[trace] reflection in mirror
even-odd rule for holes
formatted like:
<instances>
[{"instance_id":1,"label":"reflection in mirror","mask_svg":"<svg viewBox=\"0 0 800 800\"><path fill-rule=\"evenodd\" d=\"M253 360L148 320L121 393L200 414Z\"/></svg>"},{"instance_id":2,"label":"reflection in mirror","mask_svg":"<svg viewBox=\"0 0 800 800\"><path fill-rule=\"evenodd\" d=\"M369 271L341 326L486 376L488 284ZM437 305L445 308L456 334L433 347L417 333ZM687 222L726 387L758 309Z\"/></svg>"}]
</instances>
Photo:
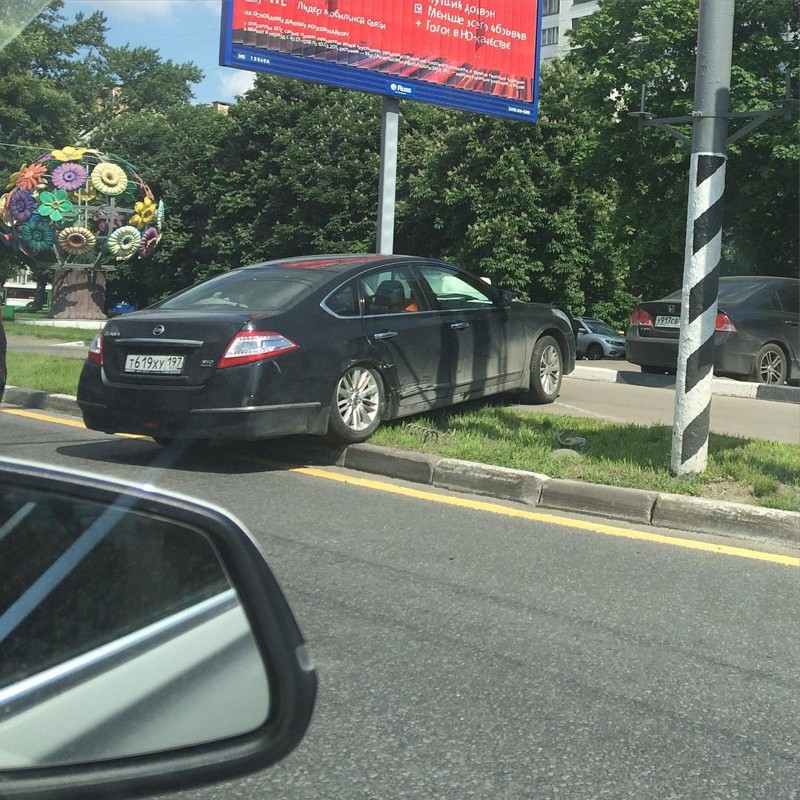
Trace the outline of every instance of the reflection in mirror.
<instances>
[{"instance_id":1,"label":"reflection in mirror","mask_svg":"<svg viewBox=\"0 0 800 800\"><path fill-rule=\"evenodd\" d=\"M182 523L119 506L110 508L95 502L39 490L0 486L0 769L76 763L150 753L227 738L255 730L267 719L270 701L266 671L246 617L215 550L203 532Z\"/></svg>"}]
</instances>

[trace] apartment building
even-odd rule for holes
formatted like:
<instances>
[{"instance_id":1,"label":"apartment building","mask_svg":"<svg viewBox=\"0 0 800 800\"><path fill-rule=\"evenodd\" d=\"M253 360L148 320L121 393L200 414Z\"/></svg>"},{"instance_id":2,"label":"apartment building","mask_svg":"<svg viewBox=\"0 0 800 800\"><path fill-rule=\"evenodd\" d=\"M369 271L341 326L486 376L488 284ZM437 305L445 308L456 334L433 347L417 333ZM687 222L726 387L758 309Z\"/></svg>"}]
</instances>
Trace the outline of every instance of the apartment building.
<instances>
[{"instance_id":1,"label":"apartment building","mask_svg":"<svg viewBox=\"0 0 800 800\"><path fill-rule=\"evenodd\" d=\"M542 23L541 56L542 64L555 57L563 55L570 50L570 44L566 34L567 30L574 30L578 28L584 18L592 14L597 8L600 0L540 0L542 7Z\"/></svg>"}]
</instances>

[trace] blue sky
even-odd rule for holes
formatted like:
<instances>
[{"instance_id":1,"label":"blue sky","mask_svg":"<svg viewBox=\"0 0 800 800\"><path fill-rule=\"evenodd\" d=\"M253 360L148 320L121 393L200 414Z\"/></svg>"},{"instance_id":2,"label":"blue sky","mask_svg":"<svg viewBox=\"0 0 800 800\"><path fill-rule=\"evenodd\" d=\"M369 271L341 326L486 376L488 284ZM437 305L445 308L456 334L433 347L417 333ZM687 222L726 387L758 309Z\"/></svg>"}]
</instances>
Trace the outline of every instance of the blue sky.
<instances>
[{"instance_id":1,"label":"blue sky","mask_svg":"<svg viewBox=\"0 0 800 800\"><path fill-rule=\"evenodd\" d=\"M80 11L88 14L98 9L106 15L108 23L107 41L112 45L148 46L159 51L162 57L180 63L191 61L201 68L205 77L202 83L194 87L196 102L209 103L215 100L231 102L252 85L256 73L218 66L220 26L220 0L67 0L61 13L70 20Z\"/></svg>"}]
</instances>

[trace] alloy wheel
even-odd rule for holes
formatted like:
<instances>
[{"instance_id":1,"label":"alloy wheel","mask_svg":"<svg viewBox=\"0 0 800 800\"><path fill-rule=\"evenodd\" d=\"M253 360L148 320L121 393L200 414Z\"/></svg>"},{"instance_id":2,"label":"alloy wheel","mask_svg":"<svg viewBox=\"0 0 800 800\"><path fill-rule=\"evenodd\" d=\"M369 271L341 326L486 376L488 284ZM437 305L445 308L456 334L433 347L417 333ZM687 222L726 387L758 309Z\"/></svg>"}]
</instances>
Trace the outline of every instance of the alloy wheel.
<instances>
[{"instance_id":1,"label":"alloy wheel","mask_svg":"<svg viewBox=\"0 0 800 800\"><path fill-rule=\"evenodd\" d=\"M339 416L346 427L355 433L361 432L368 429L375 424L380 412L381 398L381 390L376 377L371 369L358 366L350 369L341 377L337 386L336 401Z\"/></svg>"}]
</instances>

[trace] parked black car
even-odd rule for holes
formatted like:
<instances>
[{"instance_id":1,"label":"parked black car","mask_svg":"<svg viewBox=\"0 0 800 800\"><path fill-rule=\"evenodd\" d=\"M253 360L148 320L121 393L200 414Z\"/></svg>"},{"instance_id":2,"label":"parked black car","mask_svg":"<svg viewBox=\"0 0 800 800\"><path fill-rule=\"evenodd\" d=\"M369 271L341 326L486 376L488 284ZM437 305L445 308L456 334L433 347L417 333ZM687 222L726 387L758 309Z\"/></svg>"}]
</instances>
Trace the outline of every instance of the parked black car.
<instances>
[{"instance_id":1,"label":"parked black car","mask_svg":"<svg viewBox=\"0 0 800 800\"><path fill-rule=\"evenodd\" d=\"M714 345L714 374L748 379L762 383L779 384L800 378L800 279L753 276L720 278ZM680 289L661 300L641 303L634 310L627 333L626 358L631 363L640 365L642 372L674 372L676 368L681 310L681 294Z\"/></svg>"},{"instance_id":2,"label":"parked black car","mask_svg":"<svg viewBox=\"0 0 800 800\"><path fill-rule=\"evenodd\" d=\"M272 261L240 268L183 291L144 310L109 320L91 347L79 381L78 400L88 429L145 434L163 443L175 437L202 439L254 439L293 434L327 434L349 443L366 440L381 422L500 392L519 391L521 402L548 403L558 397L562 376L574 369L575 343L569 319L563 312L544 305L523 303L453 265L419 257L363 254L313 256Z\"/></svg>"}]
</instances>

